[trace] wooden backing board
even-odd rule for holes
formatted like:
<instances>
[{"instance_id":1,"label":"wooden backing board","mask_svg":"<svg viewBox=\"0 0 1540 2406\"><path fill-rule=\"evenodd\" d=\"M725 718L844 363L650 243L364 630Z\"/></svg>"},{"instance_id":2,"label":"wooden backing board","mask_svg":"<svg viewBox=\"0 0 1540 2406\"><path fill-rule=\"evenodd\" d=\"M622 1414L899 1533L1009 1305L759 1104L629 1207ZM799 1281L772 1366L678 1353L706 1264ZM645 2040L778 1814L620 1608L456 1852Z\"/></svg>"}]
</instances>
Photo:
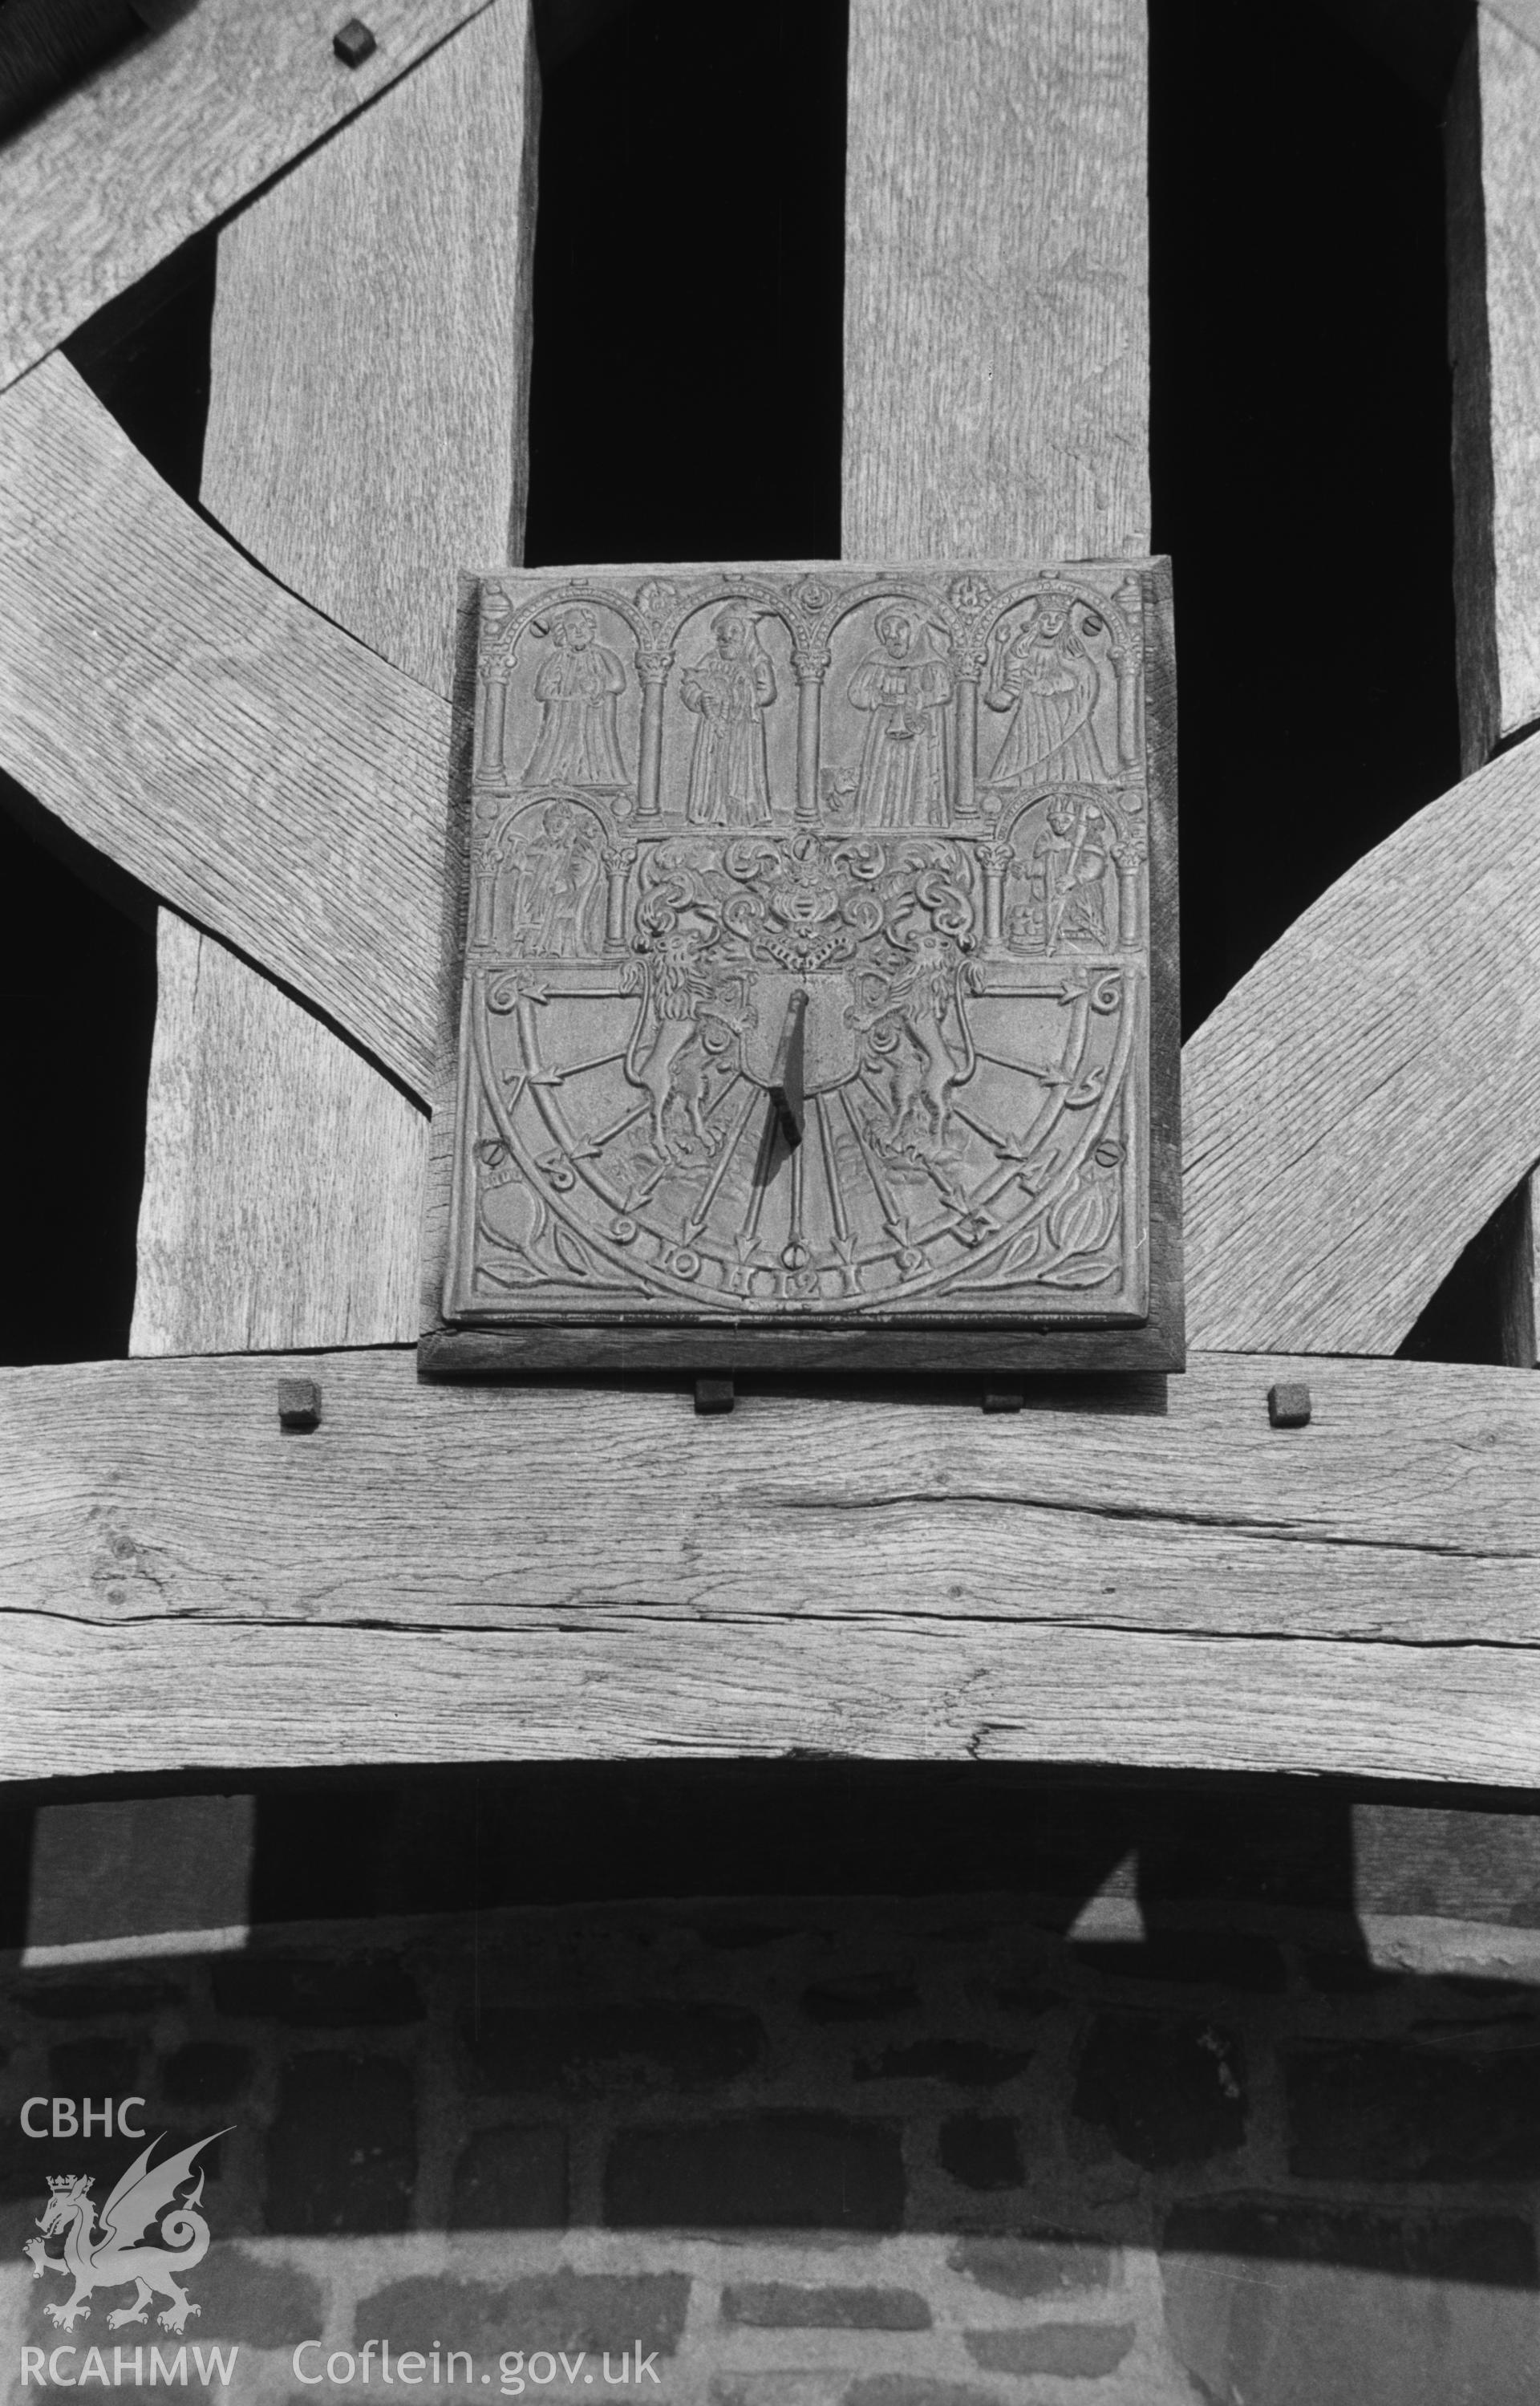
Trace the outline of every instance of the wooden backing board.
<instances>
[{"instance_id":1,"label":"wooden backing board","mask_svg":"<svg viewBox=\"0 0 1540 2406\"><path fill-rule=\"evenodd\" d=\"M1003 557L1087 559L1149 550L1145 7L1137 0L980 0L938 11L930 0L852 0L849 51L844 375L845 460L842 548L845 558Z\"/></svg>"},{"instance_id":2,"label":"wooden backing board","mask_svg":"<svg viewBox=\"0 0 1540 2406\"><path fill-rule=\"evenodd\" d=\"M1532 901L1540 874L1540 739L1509 751L1422 811L1355 865L1271 948L1183 1048L1184 1205L1189 1340L1201 1348L1391 1354L1462 1249L1540 1154L1540 923Z\"/></svg>"},{"instance_id":3,"label":"wooden backing board","mask_svg":"<svg viewBox=\"0 0 1540 2406\"><path fill-rule=\"evenodd\" d=\"M415 1335L415 1258L427 1136L427 1116L318 1020L213 939L162 908L157 930L158 991L131 1353L137 1355L374 1345Z\"/></svg>"},{"instance_id":4,"label":"wooden backing board","mask_svg":"<svg viewBox=\"0 0 1540 2406\"><path fill-rule=\"evenodd\" d=\"M499 0L221 232L203 499L256 558L394 663L447 696L451 679L459 559L521 551L535 118L528 13L522 0ZM170 913L162 913L162 997L148 1093L147 1167L133 1351L138 1353L391 1342L412 1337L426 1124L387 1080L298 1002Z\"/></svg>"},{"instance_id":5,"label":"wooden backing board","mask_svg":"<svg viewBox=\"0 0 1540 2406\"><path fill-rule=\"evenodd\" d=\"M58 353L0 396L0 760L37 800L186 915L293 984L419 1095L430 1075L441 948L449 717L448 707L248 564L157 477Z\"/></svg>"},{"instance_id":6,"label":"wooden backing board","mask_svg":"<svg viewBox=\"0 0 1540 2406\"><path fill-rule=\"evenodd\" d=\"M671 1750L1010 1756L1533 1781L1540 1741L1540 1389L1526 1374L1433 1366L1200 1358L1166 1389L1049 1388L1018 1418L854 1399L747 1396L730 1419L699 1422L682 1393L550 1390L424 1387L408 1353L364 1353L12 1370L0 1378L7 1480L0 1505L0 1624L7 1668L7 1772ZM310 1437L279 1430L276 1378L286 1370L319 1378L323 1420ZM1307 1430L1271 1429L1265 1388L1293 1375L1310 1380L1316 1411ZM112 1692L112 1714L81 1713L82 1696Z\"/></svg>"},{"instance_id":7,"label":"wooden backing board","mask_svg":"<svg viewBox=\"0 0 1540 2406\"><path fill-rule=\"evenodd\" d=\"M329 0L194 0L70 91L0 146L0 387L9 383L195 232L216 219L386 88L487 0L371 0L367 17L377 46L364 64L351 70L332 53L332 37L347 14Z\"/></svg>"}]
</instances>

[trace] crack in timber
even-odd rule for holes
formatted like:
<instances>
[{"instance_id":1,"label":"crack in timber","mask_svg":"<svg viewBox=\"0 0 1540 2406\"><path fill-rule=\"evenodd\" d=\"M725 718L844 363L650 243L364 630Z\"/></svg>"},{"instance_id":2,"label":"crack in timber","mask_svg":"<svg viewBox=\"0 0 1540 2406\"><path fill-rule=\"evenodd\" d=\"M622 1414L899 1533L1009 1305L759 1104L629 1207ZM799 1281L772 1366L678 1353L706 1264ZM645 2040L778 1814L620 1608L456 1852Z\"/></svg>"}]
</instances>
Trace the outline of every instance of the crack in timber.
<instances>
[{"instance_id":1,"label":"crack in timber","mask_svg":"<svg viewBox=\"0 0 1540 2406\"><path fill-rule=\"evenodd\" d=\"M1242 1519L1218 1511L1180 1510L1152 1505L1067 1501L1043 1496L958 1490L939 1492L900 1490L890 1494L855 1497L805 1495L787 1491L758 1499L784 1510L852 1512L890 1510L915 1507L974 1506L1040 1512L1069 1518L1115 1521L1217 1531L1233 1536L1289 1544L1355 1549L1389 1555L1407 1552L1472 1562L1523 1564L1540 1562L1540 1553L1528 1549L1491 1550L1461 1544L1457 1541L1359 1535L1303 1527L1289 1522Z\"/></svg>"},{"instance_id":2,"label":"crack in timber","mask_svg":"<svg viewBox=\"0 0 1540 2406\"><path fill-rule=\"evenodd\" d=\"M1104 1616L987 1614L906 1608L890 1612L807 1609L751 1613L637 1599L629 1605L602 1603L585 1607L577 1617L511 1603L498 1621L370 1616L358 1617L203 1612L90 1616L42 1606L0 1606L0 1625L33 1619L54 1621L69 1628L105 1631L167 1626L224 1632L238 1629L344 1636L357 1634L502 1638L538 1632L554 1636L622 1635L642 1629L839 1629L900 1632L916 1628L940 1638L962 1629L1026 1635L1036 1631L1090 1633L1201 1644L1270 1644L1385 1647L1414 1652L1510 1653L1524 1656L1540 1651L1540 1628L1534 1639L1455 1635L1405 1635L1384 1631L1184 1626Z\"/></svg>"}]
</instances>

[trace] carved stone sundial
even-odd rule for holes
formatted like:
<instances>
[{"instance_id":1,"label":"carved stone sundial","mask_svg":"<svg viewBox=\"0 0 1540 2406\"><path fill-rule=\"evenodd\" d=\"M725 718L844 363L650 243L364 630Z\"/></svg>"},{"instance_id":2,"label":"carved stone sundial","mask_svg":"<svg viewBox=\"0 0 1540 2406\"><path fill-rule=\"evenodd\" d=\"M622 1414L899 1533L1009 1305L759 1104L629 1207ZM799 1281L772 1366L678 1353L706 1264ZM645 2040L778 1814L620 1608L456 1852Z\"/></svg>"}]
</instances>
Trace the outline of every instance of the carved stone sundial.
<instances>
[{"instance_id":1,"label":"carved stone sundial","mask_svg":"<svg viewBox=\"0 0 1540 2406\"><path fill-rule=\"evenodd\" d=\"M814 1356L945 1366L1170 1366L1181 1360L1176 1196L1174 777L1169 617L1163 563L590 571L566 579L508 570L482 579L467 907L444 1327L504 1335L440 1342L437 1367L620 1358L698 1361L700 1366L796 1357L775 1333L815 1340Z\"/></svg>"}]
</instances>

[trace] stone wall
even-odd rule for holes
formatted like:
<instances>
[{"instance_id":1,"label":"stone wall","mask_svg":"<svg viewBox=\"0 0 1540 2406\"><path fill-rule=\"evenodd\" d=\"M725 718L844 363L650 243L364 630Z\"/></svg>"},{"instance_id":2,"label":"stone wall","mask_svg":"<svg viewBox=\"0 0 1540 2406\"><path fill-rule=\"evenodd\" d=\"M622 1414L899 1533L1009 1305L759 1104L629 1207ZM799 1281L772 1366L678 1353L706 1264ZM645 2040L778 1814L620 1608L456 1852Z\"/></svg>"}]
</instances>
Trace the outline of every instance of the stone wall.
<instances>
[{"instance_id":1,"label":"stone wall","mask_svg":"<svg viewBox=\"0 0 1540 2406\"><path fill-rule=\"evenodd\" d=\"M1535 2204L1540 2168L1540 1990L1520 1983L1378 1972L1339 1920L1271 1931L1197 1912L1138 1938L1069 1939L1053 1904L970 1898L594 1906L264 1930L245 1953L29 1974L6 1962L0 2285L7 2390L21 2399L22 2347L77 2346L58 2370L142 2375L187 2343L190 2390L279 2404L360 2390L416 2350L433 2397L558 2396L587 2387L711 2406L966 2406L1221 2400L1227 2406L1531 2406L1540 2387ZM92 2171L100 2200L136 2150L128 2139L26 2139L18 2119L25 2099L145 2096L144 2126L182 2146L214 2130L203 2202L215 2240L186 2285L200 2312L177 2339L154 2323L107 2329L130 2290L96 2291L91 2318L64 2333L43 2318L65 2284L22 2260L52 2176ZM239 2348L228 2383L207 2349Z\"/></svg>"}]
</instances>

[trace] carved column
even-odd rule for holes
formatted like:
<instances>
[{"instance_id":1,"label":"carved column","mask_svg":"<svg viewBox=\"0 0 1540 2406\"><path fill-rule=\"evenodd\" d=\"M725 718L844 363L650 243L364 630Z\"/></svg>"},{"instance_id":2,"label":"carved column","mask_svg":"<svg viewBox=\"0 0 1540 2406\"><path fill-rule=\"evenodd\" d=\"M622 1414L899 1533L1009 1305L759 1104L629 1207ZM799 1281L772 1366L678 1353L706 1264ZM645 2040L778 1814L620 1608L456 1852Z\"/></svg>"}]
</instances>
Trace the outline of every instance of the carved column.
<instances>
[{"instance_id":1,"label":"carved column","mask_svg":"<svg viewBox=\"0 0 1540 2406\"><path fill-rule=\"evenodd\" d=\"M982 662L965 657L958 664L954 692L954 814L960 819L979 816L979 805L976 789L977 763L978 687Z\"/></svg>"},{"instance_id":2,"label":"carved column","mask_svg":"<svg viewBox=\"0 0 1540 2406\"><path fill-rule=\"evenodd\" d=\"M480 795L475 799L473 860L473 910L471 941L475 945L490 944L495 935L494 909L498 879L506 844L506 827L499 828L499 805L491 796Z\"/></svg>"},{"instance_id":3,"label":"carved column","mask_svg":"<svg viewBox=\"0 0 1540 2406\"><path fill-rule=\"evenodd\" d=\"M792 658L798 688L798 775L795 818L800 824L817 824L819 817L818 784L823 681L830 662L830 654L826 648L794 647Z\"/></svg>"},{"instance_id":4,"label":"carved column","mask_svg":"<svg viewBox=\"0 0 1540 2406\"><path fill-rule=\"evenodd\" d=\"M1147 856L1147 848L1141 837L1131 837L1114 845L1113 855L1118 875L1119 909L1119 942L1121 947L1130 948L1138 944L1140 933L1139 890L1141 870Z\"/></svg>"},{"instance_id":5,"label":"carved column","mask_svg":"<svg viewBox=\"0 0 1540 2406\"><path fill-rule=\"evenodd\" d=\"M607 951L626 950L627 904L629 873L638 859L637 848L629 844L603 847L601 857L607 879L604 945Z\"/></svg>"},{"instance_id":6,"label":"carved column","mask_svg":"<svg viewBox=\"0 0 1540 2406\"><path fill-rule=\"evenodd\" d=\"M1125 638L1115 646L1113 655L1118 686L1119 757L1123 768L1138 766L1137 692L1142 653L1142 593L1137 579L1129 579L1119 588L1115 597L1128 630Z\"/></svg>"},{"instance_id":7,"label":"carved column","mask_svg":"<svg viewBox=\"0 0 1540 2406\"><path fill-rule=\"evenodd\" d=\"M997 953L1003 946L1004 900L1007 877L1014 857L1013 848L1009 842L996 841L983 843L978 849L983 871L983 934L986 952Z\"/></svg>"},{"instance_id":8,"label":"carved column","mask_svg":"<svg viewBox=\"0 0 1540 2406\"><path fill-rule=\"evenodd\" d=\"M508 689L506 675L499 664L484 665L478 675L478 712L474 770L482 776L501 783L507 774L503 753Z\"/></svg>"},{"instance_id":9,"label":"carved column","mask_svg":"<svg viewBox=\"0 0 1540 2406\"><path fill-rule=\"evenodd\" d=\"M643 694L638 792L638 818L648 819L659 816L660 763L664 696L668 673L673 663L672 652L648 650L639 647L635 658L643 681Z\"/></svg>"}]
</instances>

